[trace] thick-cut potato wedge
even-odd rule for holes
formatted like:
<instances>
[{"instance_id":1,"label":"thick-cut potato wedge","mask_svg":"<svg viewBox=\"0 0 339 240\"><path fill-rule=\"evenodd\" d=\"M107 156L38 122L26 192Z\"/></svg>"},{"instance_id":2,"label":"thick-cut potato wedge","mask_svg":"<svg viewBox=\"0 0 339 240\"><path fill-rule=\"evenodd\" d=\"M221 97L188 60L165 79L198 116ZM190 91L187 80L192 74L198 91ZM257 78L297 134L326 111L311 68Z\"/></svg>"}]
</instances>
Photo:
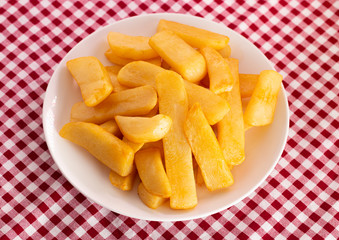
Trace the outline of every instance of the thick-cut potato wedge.
<instances>
[{"instance_id":1,"label":"thick-cut potato wedge","mask_svg":"<svg viewBox=\"0 0 339 240\"><path fill-rule=\"evenodd\" d=\"M233 184L233 178L231 173L225 160L219 144L212 128L209 124L203 113L199 103L195 103L188 112L187 119L184 126L184 130L187 138L190 145L195 158L201 170L202 175L204 179L205 184L208 190L212 191L220 189L225 188Z\"/></svg>"},{"instance_id":2,"label":"thick-cut potato wedge","mask_svg":"<svg viewBox=\"0 0 339 240\"><path fill-rule=\"evenodd\" d=\"M241 95L242 98L246 98L251 97L255 87L258 81L259 75L257 74L239 74L240 91Z\"/></svg>"},{"instance_id":3,"label":"thick-cut potato wedge","mask_svg":"<svg viewBox=\"0 0 339 240\"><path fill-rule=\"evenodd\" d=\"M110 48L115 55L123 58L127 58L137 60L145 60L154 58L159 55L150 47L149 42L150 37L138 36L131 36L116 32L110 32L107 36L108 41Z\"/></svg>"},{"instance_id":4,"label":"thick-cut potato wedge","mask_svg":"<svg viewBox=\"0 0 339 240\"><path fill-rule=\"evenodd\" d=\"M126 143L133 149L134 153L135 153L141 149L143 147L144 143L136 143L129 140L125 137L123 137L122 141Z\"/></svg>"},{"instance_id":5,"label":"thick-cut potato wedge","mask_svg":"<svg viewBox=\"0 0 339 240\"><path fill-rule=\"evenodd\" d=\"M118 92L123 91L129 89L129 88L120 84L117 79L117 76L121 68L121 66L114 65L116 66L107 66L105 67L110 78L111 82L113 86L113 92Z\"/></svg>"},{"instance_id":6,"label":"thick-cut potato wedge","mask_svg":"<svg viewBox=\"0 0 339 240\"><path fill-rule=\"evenodd\" d=\"M155 116L150 118L146 117L136 117L120 116L116 116L115 119L121 131L126 138L131 141L137 143L153 142L162 139L168 132L170 128L172 123L172 119L164 114L159 114Z\"/></svg>"},{"instance_id":7,"label":"thick-cut potato wedge","mask_svg":"<svg viewBox=\"0 0 339 240\"><path fill-rule=\"evenodd\" d=\"M201 48L201 52L204 57L206 61L209 79L209 83L210 89L213 92L217 94L227 91L229 91L232 89L234 81L231 72L228 62L214 49L209 47Z\"/></svg>"},{"instance_id":8,"label":"thick-cut potato wedge","mask_svg":"<svg viewBox=\"0 0 339 240\"><path fill-rule=\"evenodd\" d=\"M152 86L143 86L141 87L135 88L111 94L107 99L95 107L88 107L82 102L77 103L73 105L71 112L71 117L72 121L77 121L90 122L100 124L106 121L113 119L117 115L121 115L136 116L146 114L156 106L157 100L157 94Z\"/></svg>"},{"instance_id":9,"label":"thick-cut potato wedge","mask_svg":"<svg viewBox=\"0 0 339 240\"><path fill-rule=\"evenodd\" d=\"M167 199L167 198L160 197L155 195L148 192L144 186L143 183L140 183L138 187L138 193L139 197L144 204L150 208L155 209L157 208L164 203Z\"/></svg>"},{"instance_id":10,"label":"thick-cut potato wedge","mask_svg":"<svg viewBox=\"0 0 339 240\"><path fill-rule=\"evenodd\" d=\"M229 38L226 36L206 30L187 25L183 24L162 19L159 21L157 29L158 33L160 31L169 30L174 32L178 35L189 44L197 48L201 48L207 46L211 47L218 50L224 48L229 43ZM175 50L175 45L174 48Z\"/></svg>"},{"instance_id":11,"label":"thick-cut potato wedge","mask_svg":"<svg viewBox=\"0 0 339 240\"><path fill-rule=\"evenodd\" d=\"M222 119L229 110L229 105L226 100L207 89L196 84L184 80L185 88L187 93L189 106L190 107L196 102L200 103L204 113L210 125L213 125ZM150 85L156 88L156 84L155 81L156 75L166 70L159 67L151 65L142 61L141 61L128 64L119 71L118 78L119 82L127 86L133 87L145 85Z\"/></svg>"},{"instance_id":12,"label":"thick-cut potato wedge","mask_svg":"<svg viewBox=\"0 0 339 240\"><path fill-rule=\"evenodd\" d=\"M160 150L161 154L161 159L162 157L164 168L165 166L164 152L163 147L163 142L164 141L160 140L155 142L150 142L143 144L142 148L140 149L154 148L158 148Z\"/></svg>"},{"instance_id":13,"label":"thick-cut potato wedge","mask_svg":"<svg viewBox=\"0 0 339 240\"><path fill-rule=\"evenodd\" d=\"M193 82L197 82L201 80L206 74L206 65L204 57L196 50L188 44L173 32L169 31L163 31L157 33L151 37L149 43L152 48L177 72L181 74L183 78L189 81Z\"/></svg>"},{"instance_id":14,"label":"thick-cut potato wedge","mask_svg":"<svg viewBox=\"0 0 339 240\"><path fill-rule=\"evenodd\" d=\"M231 48L228 44L225 48L221 49L218 51L223 58L229 58L231 54Z\"/></svg>"},{"instance_id":15,"label":"thick-cut potato wedge","mask_svg":"<svg viewBox=\"0 0 339 240\"><path fill-rule=\"evenodd\" d=\"M131 59L120 57L113 53L114 52L110 49L105 52L105 54L106 58L111 62L114 64L118 65L123 66L131 62L135 61L137 60ZM160 57L156 57L156 58L149 59L144 61L154 64L158 66L161 66L161 59Z\"/></svg>"},{"instance_id":16,"label":"thick-cut potato wedge","mask_svg":"<svg viewBox=\"0 0 339 240\"><path fill-rule=\"evenodd\" d=\"M242 103L243 113L244 113L250 100L249 98L242 98ZM245 132L251 128L254 127L250 125L245 122L245 119L244 122L244 128ZM240 82L240 79L239 80Z\"/></svg>"},{"instance_id":17,"label":"thick-cut potato wedge","mask_svg":"<svg viewBox=\"0 0 339 240\"><path fill-rule=\"evenodd\" d=\"M278 94L280 89L283 78L280 74L273 70L265 70L260 73L259 78L247 107L244 114L244 119L247 124L253 126L262 126L267 125L273 122L273 121Z\"/></svg>"},{"instance_id":18,"label":"thick-cut potato wedge","mask_svg":"<svg viewBox=\"0 0 339 240\"><path fill-rule=\"evenodd\" d=\"M155 79L156 75L161 72L165 70L164 69L160 67L150 63L143 61L135 61L126 65L120 70L118 75L117 78L120 84L130 87L137 87L145 85L150 85L156 88Z\"/></svg>"},{"instance_id":19,"label":"thick-cut potato wedge","mask_svg":"<svg viewBox=\"0 0 339 240\"><path fill-rule=\"evenodd\" d=\"M237 165L241 163L245 158L245 152L244 147L245 143L244 128L243 114L242 105L239 87L238 68L238 60L230 58L230 63L231 71L234 78L234 85L231 91L221 94L230 104L230 110L225 116L217 125L217 135L219 143L223 153L228 165Z\"/></svg>"},{"instance_id":20,"label":"thick-cut potato wedge","mask_svg":"<svg viewBox=\"0 0 339 240\"><path fill-rule=\"evenodd\" d=\"M170 70L171 68L171 67L167 62L163 61L162 60L161 67L167 70Z\"/></svg>"},{"instance_id":21,"label":"thick-cut potato wedge","mask_svg":"<svg viewBox=\"0 0 339 240\"><path fill-rule=\"evenodd\" d=\"M154 148L163 149L163 141L161 140L154 142L149 142L144 144L142 148L143 149L150 148Z\"/></svg>"},{"instance_id":22,"label":"thick-cut potato wedge","mask_svg":"<svg viewBox=\"0 0 339 240\"><path fill-rule=\"evenodd\" d=\"M202 173L200 168L198 165L196 176L196 182L199 186L203 186L204 185L204 181Z\"/></svg>"},{"instance_id":23,"label":"thick-cut potato wedge","mask_svg":"<svg viewBox=\"0 0 339 240\"><path fill-rule=\"evenodd\" d=\"M149 112L147 114L141 115L144 117L153 117L158 114L159 114L159 108L158 101L157 103L153 109Z\"/></svg>"},{"instance_id":24,"label":"thick-cut potato wedge","mask_svg":"<svg viewBox=\"0 0 339 240\"><path fill-rule=\"evenodd\" d=\"M101 127L110 133L119 138L122 137L122 134L117 124L114 119L107 121L100 125L100 127Z\"/></svg>"},{"instance_id":25,"label":"thick-cut potato wedge","mask_svg":"<svg viewBox=\"0 0 339 240\"><path fill-rule=\"evenodd\" d=\"M135 155L135 164L139 174L141 180L148 192L155 195L165 198L171 197L171 187L162 162L160 149L156 148L149 148L142 150L138 151Z\"/></svg>"},{"instance_id":26,"label":"thick-cut potato wedge","mask_svg":"<svg viewBox=\"0 0 339 240\"><path fill-rule=\"evenodd\" d=\"M105 68L101 63L96 57L88 56L90 57L80 57L75 59L69 60L66 64L68 69L73 77L79 85L84 102L86 105L91 107L97 105L110 95L113 90L113 87L107 72Z\"/></svg>"},{"instance_id":27,"label":"thick-cut potato wedge","mask_svg":"<svg viewBox=\"0 0 339 240\"><path fill-rule=\"evenodd\" d=\"M121 138L122 136L122 134L115 120L110 120L100 125L100 127L104 128L107 131L119 138ZM133 149L134 153L136 153L143 145L143 143L137 143L129 141L126 137L123 137L122 140L122 141L126 143Z\"/></svg>"},{"instance_id":28,"label":"thick-cut potato wedge","mask_svg":"<svg viewBox=\"0 0 339 240\"><path fill-rule=\"evenodd\" d=\"M120 57L115 54L114 53L111 49L107 49L109 50L106 50L105 55L108 60L112 63L120 66L123 66L133 61L135 61L136 60Z\"/></svg>"},{"instance_id":29,"label":"thick-cut potato wedge","mask_svg":"<svg viewBox=\"0 0 339 240\"><path fill-rule=\"evenodd\" d=\"M108 132L99 126L95 124L82 122L72 122L64 125L60 132L59 131L60 136L84 148L96 158L111 169L117 173L122 176L126 176L132 172L134 155L132 148L118 138Z\"/></svg>"},{"instance_id":30,"label":"thick-cut potato wedge","mask_svg":"<svg viewBox=\"0 0 339 240\"><path fill-rule=\"evenodd\" d=\"M170 207L176 209L187 209L195 207L197 204L197 197L193 169L191 149L184 134L183 126L186 119L188 104L187 96L182 77L178 74L172 71L167 70L157 75L156 82L159 98L159 112L170 117L173 121L171 129L163 139L163 143L165 159L166 170L171 186L172 194L170 198Z\"/></svg>"},{"instance_id":31,"label":"thick-cut potato wedge","mask_svg":"<svg viewBox=\"0 0 339 240\"><path fill-rule=\"evenodd\" d=\"M124 176L121 176L115 172L113 171L111 171L109 175L109 179L112 185L124 191L129 191L133 188L133 184L135 179L136 173L136 169L133 165L133 169L132 171L129 175L122 177Z\"/></svg>"},{"instance_id":32,"label":"thick-cut potato wedge","mask_svg":"<svg viewBox=\"0 0 339 240\"><path fill-rule=\"evenodd\" d=\"M211 91L203 87L187 81L184 81L185 87L187 93L189 106L190 107L197 102L199 102L204 113L210 125L214 125L222 119L229 110L229 105L227 101L223 98L219 96Z\"/></svg>"},{"instance_id":33,"label":"thick-cut potato wedge","mask_svg":"<svg viewBox=\"0 0 339 240\"><path fill-rule=\"evenodd\" d=\"M159 57L155 57L157 58L153 58L148 60L144 60L144 61L155 65L161 67L162 61L163 60Z\"/></svg>"}]
</instances>

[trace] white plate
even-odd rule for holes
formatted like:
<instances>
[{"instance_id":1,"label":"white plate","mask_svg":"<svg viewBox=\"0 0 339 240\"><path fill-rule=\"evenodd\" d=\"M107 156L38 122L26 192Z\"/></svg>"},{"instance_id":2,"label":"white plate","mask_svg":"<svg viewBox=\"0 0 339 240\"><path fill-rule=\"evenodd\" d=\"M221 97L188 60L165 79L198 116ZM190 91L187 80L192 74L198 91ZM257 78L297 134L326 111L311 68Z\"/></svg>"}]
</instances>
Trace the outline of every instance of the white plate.
<instances>
[{"instance_id":1,"label":"white plate","mask_svg":"<svg viewBox=\"0 0 339 240\"><path fill-rule=\"evenodd\" d=\"M48 86L43 107L43 123L46 140L51 154L63 174L73 186L90 199L104 207L120 214L140 219L160 221L172 221L185 220L204 217L223 210L237 203L254 191L267 177L273 169L280 157L286 142L289 124L288 105L284 89L280 90L274 122L270 126L250 129L246 134L246 159L243 164L234 168L233 172L235 181L234 185L224 191L210 193L204 188L198 188L198 205L193 210L171 210L167 204L155 210L149 209L138 198L135 185L131 192L122 192L111 185L108 177L109 169L96 160L82 148L60 137L58 132L64 124L68 122L72 105L82 99L77 84L73 80L66 67L66 61L80 56L95 56L105 65L112 65L105 59L104 52L109 48L106 38L107 34L112 31L133 35L141 35L150 36L154 34L159 19L166 19L202 28L229 36L232 50L232 56L239 59L241 73L260 73L261 70L274 69L269 61L253 44L237 33L220 24L197 17L187 15L163 13L159 14L143 15L122 20L102 28L85 38L72 49L59 64L52 77Z\"/></svg>"}]
</instances>

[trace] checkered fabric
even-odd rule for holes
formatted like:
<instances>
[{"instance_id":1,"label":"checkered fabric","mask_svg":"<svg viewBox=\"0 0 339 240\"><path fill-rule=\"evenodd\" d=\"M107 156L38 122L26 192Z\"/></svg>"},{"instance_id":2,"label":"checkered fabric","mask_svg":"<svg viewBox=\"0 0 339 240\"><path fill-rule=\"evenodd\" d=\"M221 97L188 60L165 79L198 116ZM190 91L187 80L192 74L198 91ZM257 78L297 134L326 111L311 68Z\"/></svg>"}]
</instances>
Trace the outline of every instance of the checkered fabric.
<instances>
[{"instance_id":1,"label":"checkered fabric","mask_svg":"<svg viewBox=\"0 0 339 240\"><path fill-rule=\"evenodd\" d=\"M285 239L338 239L339 211L338 147L339 125L339 73L339 1L266 1L242 3L206 0L184 1L150 1L146 0L101 2L75 1L25 1L0 1L0 130L1 134L0 149L0 239L94 239L138 238L165 239L207 239L211 238L242 239ZM42 106L45 92L53 71L64 56L81 40L100 27L130 16L155 12L176 12L198 16L221 23L241 34L255 44L269 59L284 77L284 85L288 96L290 111L290 128L288 142L281 158L271 175L257 190L244 200L226 210L203 219L180 222L152 222L130 218L110 211L94 203L79 192L63 177L48 151L42 127Z\"/></svg>"}]
</instances>

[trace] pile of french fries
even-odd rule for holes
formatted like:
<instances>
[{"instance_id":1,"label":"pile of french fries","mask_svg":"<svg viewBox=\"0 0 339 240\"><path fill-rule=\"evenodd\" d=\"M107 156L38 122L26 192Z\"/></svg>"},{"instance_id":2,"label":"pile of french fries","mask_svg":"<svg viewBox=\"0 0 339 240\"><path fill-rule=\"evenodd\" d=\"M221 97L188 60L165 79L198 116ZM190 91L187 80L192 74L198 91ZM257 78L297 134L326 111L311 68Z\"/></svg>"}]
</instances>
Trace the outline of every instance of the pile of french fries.
<instances>
[{"instance_id":1,"label":"pile of french fries","mask_svg":"<svg viewBox=\"0 0 339 240\"><path fill-rule=\"evenodd\" d=\"M169 199L171 209L193 209L198 203L196 185L205 186L211 191L228 188L234 181L231 170L235 166L241 164L245 158L245 129L256 126L269 125L273 120L278 94L283 77L275 71L265 70L258 74L238 74L238 59L230 58L231 50L228 44L229 40L227 36L171 21L159 20L157 32L151 37L131 36L111 31L107 37L110 48L104 55L115 65L104 67L98 59L90 56L73 59L67 62L67 68L80 87L83 100L73 105L71 112L71 120L59 131L61 136L83 147L96 158L111 169L109 177L111 184L125 191L131 190L137 176L141 179L137 191L141 200L149 207L155 209ZM243 110L242 99L250 98L247 107Z\"/></svg>"}]
</instances>

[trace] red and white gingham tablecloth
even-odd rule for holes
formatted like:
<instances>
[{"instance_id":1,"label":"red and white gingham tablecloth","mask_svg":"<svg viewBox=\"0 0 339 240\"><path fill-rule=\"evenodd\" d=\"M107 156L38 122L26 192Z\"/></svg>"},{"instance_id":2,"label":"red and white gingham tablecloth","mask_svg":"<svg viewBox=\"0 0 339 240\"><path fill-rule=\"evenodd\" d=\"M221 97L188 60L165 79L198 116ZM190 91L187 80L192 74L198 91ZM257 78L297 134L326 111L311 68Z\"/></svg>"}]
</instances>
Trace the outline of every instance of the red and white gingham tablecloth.
<instances>
[{"instance_id":1,"label":"red and white gingham tablecloth","mask_svg":"<svg viewBox=\"0 0 339 240\"><path fill-rule=\"evenodd\" d=\"M339 1L249 1L241 4L229 1L165 1L136 0L132 1L2 1L0 3L0 208L0 239L7 239L114 239L118 238L183 239L217 239L221 238L232 239L286 239L338 239L339 211L339 153L339 117ZM203 219L180 222L152 222L134 219L110 211L89 200L70 184L59 171L47 148L42 126L42 106L45 92L53 71L64 56L81 40L100 27L130 16L155 12L176 12L198 16L221 23L246 37L263 52L283 76L290 108L290 128L288 142L280 160L271 175L257 190L244 200L226 210Z\"/></svg>"}]
</instances>

